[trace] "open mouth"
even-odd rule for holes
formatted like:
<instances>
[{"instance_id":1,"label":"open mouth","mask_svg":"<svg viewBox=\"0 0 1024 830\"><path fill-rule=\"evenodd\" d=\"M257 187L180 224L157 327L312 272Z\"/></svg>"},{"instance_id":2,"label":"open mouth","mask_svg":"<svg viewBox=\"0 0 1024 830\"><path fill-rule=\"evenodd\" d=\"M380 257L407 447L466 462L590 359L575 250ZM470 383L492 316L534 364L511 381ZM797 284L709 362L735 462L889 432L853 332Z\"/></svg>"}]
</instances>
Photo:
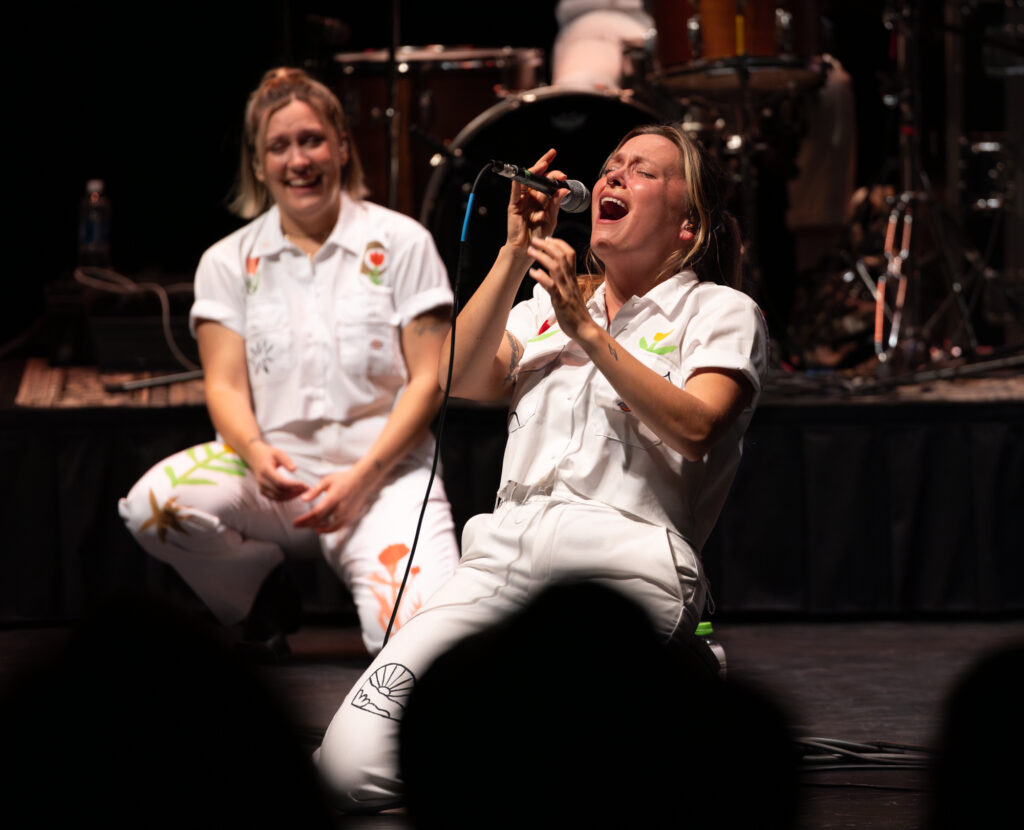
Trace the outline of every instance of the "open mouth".
<instances>
[{"instance_id":1,"label":"open mouth","mask_svg":"<svg viewBox=\"0 0 1024 830\"><path fill-rule=\"evenodd\" d=\"M616 221L624 217L629 211L628 206L622 201L616 198L608 196L601 197L599 208L599 218L611 221Z\"/></svg>"},{"instance_id":2,"label":"open mouth","mask_svg":"<svg viewBox=\"0 0 1024 830\"><path fill-rule=\"evenodd\" d=\"M288 187L297 188L308 188L317 186L319 184L322 177L318 175L299 178L298 177L289 179L285 182Z\"/></svg>"}]
</instances>

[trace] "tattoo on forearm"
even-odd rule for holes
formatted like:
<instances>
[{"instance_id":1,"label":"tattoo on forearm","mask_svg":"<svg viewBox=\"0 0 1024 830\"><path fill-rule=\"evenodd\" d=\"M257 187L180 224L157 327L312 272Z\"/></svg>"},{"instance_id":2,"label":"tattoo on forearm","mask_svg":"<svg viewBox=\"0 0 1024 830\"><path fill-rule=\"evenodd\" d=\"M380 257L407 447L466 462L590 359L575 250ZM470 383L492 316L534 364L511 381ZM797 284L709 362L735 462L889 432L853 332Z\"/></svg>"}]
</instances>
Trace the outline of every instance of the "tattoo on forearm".
<instances>
[{"instance_id":1,"label":"tattoo on forearm","mask_svg":"<svg viewBox=\"0 0 1024 830\"><path fill-rule=\"evenodd\" d=\"M414 333L418 336L422 336L426 334L439 333L446 334L450 327L450 323L447 319L435 318L423 318L415 320Z\"/></svg>"},{"instance_id":2,"label":"tattoo on forearm","mask_svg":"<svg viewBox=\"0 0 1024 830\"><path fill-rule=\"evenodd\" d=\"M608 344L608 349L610 354L616 362L618 360L618 355L616 350L612 344Z\"/></svg>"},{"instance_id":3,"label":"tattoo on forearm","mask_svg":"<svg viewBox=\"0 0 1024 830\"><path fill-rule=\"evenodd\" d=\"M506 383L512 384L517 381L519 365L523 350L522 344L510 332L506 331L506 338L510 346L511 354L508 373L505 379Z\"/></svg>"}]
</instances>

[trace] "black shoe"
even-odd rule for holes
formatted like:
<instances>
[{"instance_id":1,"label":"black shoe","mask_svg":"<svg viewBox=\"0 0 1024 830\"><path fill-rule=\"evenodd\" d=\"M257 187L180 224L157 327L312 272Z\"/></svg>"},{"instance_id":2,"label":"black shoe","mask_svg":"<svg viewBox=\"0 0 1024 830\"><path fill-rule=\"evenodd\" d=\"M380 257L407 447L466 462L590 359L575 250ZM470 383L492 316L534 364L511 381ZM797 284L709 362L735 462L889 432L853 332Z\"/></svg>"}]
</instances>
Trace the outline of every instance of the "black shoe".
<instances>
[{"instance_id":1,"label":"black shoe","mask_svg":"<svg viewBox=\"0 0 1024 830\"><path fill-rule=\"evenodd\" d=\"M243 624L241 640L236 644L236 651L255 662L268 663L278 663L292 654L284 635L297 631L301 623L301 599L288 571L283 564L276 567L267 577L261 587Z\"/></svg>"}]
</instances>

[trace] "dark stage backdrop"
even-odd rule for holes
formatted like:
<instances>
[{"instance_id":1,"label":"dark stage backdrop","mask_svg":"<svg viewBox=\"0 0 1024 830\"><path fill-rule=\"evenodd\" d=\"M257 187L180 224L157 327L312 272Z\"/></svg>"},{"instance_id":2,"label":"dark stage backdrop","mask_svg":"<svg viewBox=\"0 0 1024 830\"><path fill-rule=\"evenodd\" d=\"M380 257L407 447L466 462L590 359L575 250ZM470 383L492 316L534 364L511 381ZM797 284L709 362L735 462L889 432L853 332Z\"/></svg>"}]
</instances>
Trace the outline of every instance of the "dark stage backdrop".
<instances>
[{"instance_id":1,"label":"dark stage backdrop","mask_svg":"<svg viewBox=\"0 0 1024 830\"><path fill-rule=\"evenodd\" d=\"M9 180L17 237L4 286L8 296L0 311L0 349L47 310L46 299L56 283L67 280L75 263L78 203L88 178L104 178L113 204L112 239L114 267L134 280L189 281L202 250L240 224L224 207L235 176L240 123L246 96L267 68L282 63L303 64L317 70L327 66L335 53L387 48L392 36L392 3L318 2L311 0L265 0L214 2L184 1L145 8L126 2L96 2L84 4L19 3L5 13L7 75L14 105L8 109ZM557 29L552 0L526 0L483 16L479 3L462 0L436 2L401 1L399 44L535 48L548 57ZM858 145L859 181L874 180L890 150L880 92L889 61L880 0L822 0L820 7L827 20L827 45L855 77L858 116L866 131ZM550 77L546 66L539 71L539 81Z\"/></svg>"}]
</instances>

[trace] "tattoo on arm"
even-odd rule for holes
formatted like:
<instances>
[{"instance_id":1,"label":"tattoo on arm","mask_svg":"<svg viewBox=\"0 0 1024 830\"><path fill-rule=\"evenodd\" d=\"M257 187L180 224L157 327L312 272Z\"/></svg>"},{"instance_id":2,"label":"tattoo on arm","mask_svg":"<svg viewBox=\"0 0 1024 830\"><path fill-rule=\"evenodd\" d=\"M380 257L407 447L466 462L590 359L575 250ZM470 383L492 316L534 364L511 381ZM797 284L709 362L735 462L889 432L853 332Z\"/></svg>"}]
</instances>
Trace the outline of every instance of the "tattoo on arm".
<instances>
[{"instance_id":1,"label":"tattoo on arm","mask_svg":"<svg viewBox=\"0 0 1024 830\"><path fill-rule=\"evenodd\" d=\"M608 349L610 354L616 362L618 360L618 356L617 351L612 344L608 344Z\"/></svg>"},{"instance_id":2,"label":"tattoo on arm","mask_svg":"<svg viewBox=\"0 0 1024 830\"><path fill-rule=\"evenodd\" d=\"M511 353L508 372L504 382L511 384L515 383L517 379L520 360L523 352L523 345L510 332L506 331L506 338L510 347Z\"/></svg>"},{"instance_id":3,"label":"tattoo on arm","mask_svg":"<svg viewBox=\"0 0 1024 830\"><path fill-rule=\"evenodd\" d=\"M450 326L449 319L436 316L427 316L418 318L414 322L414 327L413 331L416 336L422 336L426 334L437 333L446 334Z\"/></svg>"}]
</instances>

